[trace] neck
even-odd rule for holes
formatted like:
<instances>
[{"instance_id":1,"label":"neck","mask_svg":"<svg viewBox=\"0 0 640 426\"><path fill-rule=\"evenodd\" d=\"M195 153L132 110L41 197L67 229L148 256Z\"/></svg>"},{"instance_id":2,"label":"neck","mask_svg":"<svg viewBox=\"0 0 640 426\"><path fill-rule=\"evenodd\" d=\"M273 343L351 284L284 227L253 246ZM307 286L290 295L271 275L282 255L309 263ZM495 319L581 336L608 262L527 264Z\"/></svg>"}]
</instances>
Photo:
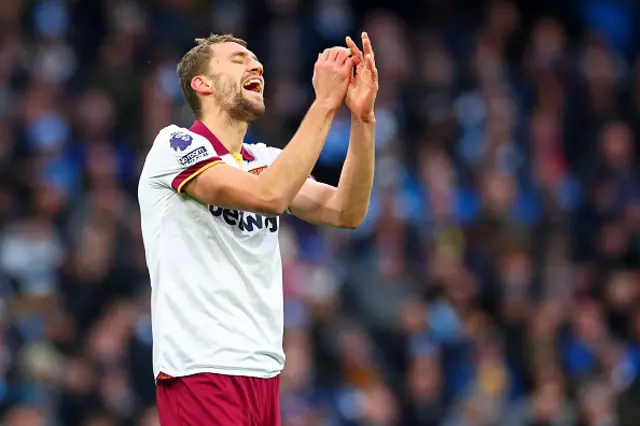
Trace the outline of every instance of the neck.
<instances>
[{"instance_id":1,"label":"neck","mask_svg":"<svg viewBox=\"0 0 640 426\"><path fill-rule=\"evenodd\" d=\"M232 119L225 111L215 111L217 112L204 115L200 120L220 141L230 152L239 153L242 148L242 144L248 129L248 123Z\"/></svg>"}]
</instances>

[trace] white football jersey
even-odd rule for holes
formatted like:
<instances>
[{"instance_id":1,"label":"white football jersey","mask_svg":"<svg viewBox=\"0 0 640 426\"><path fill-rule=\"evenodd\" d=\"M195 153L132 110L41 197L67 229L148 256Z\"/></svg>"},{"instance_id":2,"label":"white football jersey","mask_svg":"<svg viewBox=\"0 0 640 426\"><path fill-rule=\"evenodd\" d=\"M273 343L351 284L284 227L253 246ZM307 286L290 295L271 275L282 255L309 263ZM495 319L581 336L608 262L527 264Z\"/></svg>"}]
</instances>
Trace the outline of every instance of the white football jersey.
<instances>
[{"instance_id":1,"label":"white football jersey","mask_svg":"<svg viewBox=\"0 0 640 426\"><path fill-rule=\"evenodd\" d=\"M205 125L197 120L189 130L173 125L160 130L146 159L140 178L138 192L141 214L142 232L152 289L153 365L155 378L178 377L203 372L266 378L278 375L283 368L285 360L283 349L283 303L282 270L278 239L279 218L198 203L182 192L184 185L203 171L221 162L257 174L273 162L281 150L261 144L244 146L241 153L230 153Z\"/></svg>"}]
</instances>

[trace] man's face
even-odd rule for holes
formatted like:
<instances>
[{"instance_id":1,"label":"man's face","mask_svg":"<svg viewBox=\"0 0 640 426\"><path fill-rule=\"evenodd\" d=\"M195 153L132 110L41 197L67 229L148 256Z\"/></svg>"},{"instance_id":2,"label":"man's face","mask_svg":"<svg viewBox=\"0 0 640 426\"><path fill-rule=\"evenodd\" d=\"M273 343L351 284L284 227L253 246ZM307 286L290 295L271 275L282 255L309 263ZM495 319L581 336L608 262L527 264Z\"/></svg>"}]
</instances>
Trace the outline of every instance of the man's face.
<instances>
[{"instance_id":1,"label":"man's face","mask_svg":"<svg viewBox=\"0 0 640 426\"><path fill-rule=\"evenodd\" d=\"M210 67L214 88L214 98L221 107L229 113L230 117L236 120L248 122L254 121L263 115L265 108L263 94L264 84L263 75L263 66L252 52L245 47L233 42L225 42L212 46L213 54Z\"/></svg>"}]
</instances>

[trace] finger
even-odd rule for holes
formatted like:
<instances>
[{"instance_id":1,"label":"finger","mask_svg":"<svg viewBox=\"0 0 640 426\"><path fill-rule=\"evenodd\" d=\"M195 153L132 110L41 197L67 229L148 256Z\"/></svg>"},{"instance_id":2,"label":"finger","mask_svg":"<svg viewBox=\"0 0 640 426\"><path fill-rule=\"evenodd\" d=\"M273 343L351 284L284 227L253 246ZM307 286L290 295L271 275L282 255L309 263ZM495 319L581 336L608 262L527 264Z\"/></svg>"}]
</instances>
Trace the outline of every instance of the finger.
<instances>
[{"instance_id":1,"label":"finger","mask_svg":"<svg viewBox=\"0 0 640 426\"><path fill-rule=\"evenodd\" d=\"M348 71L349 78L351 78L353 74L352 70L353 70L354 63L354 59L351 57L347 57L347 58L343 65L342 64L342 69L346 74Z\"/></svg>"},{"instance_id":2,"label":"finger","mask_svg":"<svg viewBox=\"0 0 640 426\"><path fill-rule=\"evenodd\" d=\"M326 61L327 60L329 59L330 51L330 49L325 49L321 55L321 59Z\"/></svg>"},{"instance_id":3,"label":"finger","mask_svg":"<svg viewBox=\"0 0 640 426\"><path fill-rule=\"evenodd\" d=\"M331 62L335 62L336 58L338 55L338 50L334 47L330 48L332 49L327 49L329 52L327 58L328 61Z\"/></svg>"},{"instance_id":4,"label":"finger","mask_svg":"<svg viewBox=\"0 0 640 426\"><path fill-rule=\"evenodd\" d=\"M350 56L350 52L349 50L345 48L341 48L338 52L336 58L336 62L340 64L343 64Z\"/></svg>"},{"instance_id":5,"label":"finger","mask_svg":"<svg viewBox=\"0 0 640 426\"><path fill-rule=\"evenodd\" d=\"M370 38L366 32L363 32L361 38L362 36L363 50L365 55L369 54L373 56L374 53L373 50Z\"/></svg>"},{"instance_id":6,"label":"finger","mask_svg":"<svg viewBox=\"0 0 640 426\"><path fill-rule=\"evenodd\" d=\"M368 54L366 55L365 56L365 63L367 67L372 74L372 77L377 81L378 77L378 73L373 56L373 55Z\"/></svg>"},{"instance_id":7,"label":"finger","mask_svg":"<svg viewBox=\"0 0 640 426\"><path fill-rule=\"evenodd\" d=\"M372 55L370 54L366 54L365 57L365 63L366 67L370 70L373 70L375 67L375 62Z\"/></svg>"},{"instance_id":8,"label":"finger","mask_svg":"<svg viewBox=\"0 0 640 426\"><path fill-rule=\"evenodd\" d=\"M345 39L347 45L350 51L352 56L354 57L354 61L356 64L361 62L365 59L363 59L363 55L362 53L355 43L351 38L352 37L347 36Z\"/></svg>"},{"instance_id":9,"label":"finger","mask_svg":"<svg viewBox=\"0 0 640 426\"><path fill-rule=\"evenodd\" d=\"M344 47L337 47L339 46L332 48L336 50L336 62L343 63L346 59L347 58L351 56L350 50L348 48Z\"/></svg>"}]
</instances>

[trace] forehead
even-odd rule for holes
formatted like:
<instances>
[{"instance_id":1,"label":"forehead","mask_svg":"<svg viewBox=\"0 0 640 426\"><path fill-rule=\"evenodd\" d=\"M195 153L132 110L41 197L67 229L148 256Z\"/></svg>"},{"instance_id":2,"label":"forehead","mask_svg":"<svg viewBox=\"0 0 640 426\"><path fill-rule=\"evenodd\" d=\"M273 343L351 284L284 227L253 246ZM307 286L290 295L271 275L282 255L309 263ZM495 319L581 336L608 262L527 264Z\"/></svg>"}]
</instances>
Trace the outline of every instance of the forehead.
<instances>
[{"instance_id":1,"label":"forehead","mask_svg":"<svg viewBox=\"0 0 640 426\"><path fill-rule=\"evenodd\" d=\"M220 60L226 60L231 58L235 56L247 56L257 60L256 55L250 50L246 47L239 44L235 42L223 42L215 44L211 47L213 53L213 57Z\"/></svg>"}]
</instances>

